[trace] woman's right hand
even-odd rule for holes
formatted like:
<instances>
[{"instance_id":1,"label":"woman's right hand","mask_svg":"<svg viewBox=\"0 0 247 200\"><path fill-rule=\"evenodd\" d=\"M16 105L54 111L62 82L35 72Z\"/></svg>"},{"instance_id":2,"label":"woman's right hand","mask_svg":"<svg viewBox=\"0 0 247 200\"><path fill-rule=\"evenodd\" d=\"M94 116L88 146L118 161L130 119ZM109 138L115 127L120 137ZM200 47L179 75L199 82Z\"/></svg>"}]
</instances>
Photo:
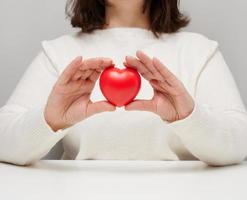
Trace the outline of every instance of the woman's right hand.
<instances>
[{"instance_id":1,"label":"woman's right hand","mask_svg":"<svg viewBox=\"0 0 247 200\"><path fill-rule=\"evenodd\" d=\"M112 63L112 60L108 58L92 58L85 60L82 59L82 57L76 57L63 72L57 81L52 90L50 94L45 108L44 115L46 121L53 130L55 131L69 127L97 113L108 111L113 111L117 108L115 106L106 101L93 102L90 100L90 96L97 80L99 78L101 71L113 64Z\"/></svg>"}]
</instances>

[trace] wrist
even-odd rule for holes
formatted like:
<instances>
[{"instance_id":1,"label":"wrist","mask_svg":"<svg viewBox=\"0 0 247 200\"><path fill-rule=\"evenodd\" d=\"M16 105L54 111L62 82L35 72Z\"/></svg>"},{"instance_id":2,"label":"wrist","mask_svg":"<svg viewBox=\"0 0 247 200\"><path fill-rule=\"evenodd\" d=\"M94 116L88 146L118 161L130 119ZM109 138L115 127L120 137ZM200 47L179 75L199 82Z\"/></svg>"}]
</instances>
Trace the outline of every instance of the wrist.
<instances>
[{"instance_id":1,"label":"wrist","mask_svg":"<svg viewBox=\"0 0 247 200\"><path fill-rule=\"evenodd\" d=\"M50 121L45 118L46 122L49 126L54 132L57 132L58 130L65 129L67 126L64 124L55 123Z\"/></svg>"},{"instance_id":2,"label":"wrist","mask_svg":"<svg viewBox=\"0 0 247 200\"><path fill-rule=\"evenodd\" d=\"M44 118L48 126L55 132L57 132L59 130L67 128L71 126L72 125L69 125L63 122L59 122L54 120L53 119L48 117L48 114L47 116L45 112L44 117Z\"/></svg>"},{"instance_id":3,"label":"wrist","mask_svg":"<svg viewBox=\"0 0 247 200\"><path fill-rule=\"evenodd\" d=\"M193 103L190 109L189 109L185 111L183 111L183 112L178 114L178 119L175 121L180 120L187 118L190 114L191 116L191 114L195 108L195 106L194 101Z\"/></svg>"}]
</instances>

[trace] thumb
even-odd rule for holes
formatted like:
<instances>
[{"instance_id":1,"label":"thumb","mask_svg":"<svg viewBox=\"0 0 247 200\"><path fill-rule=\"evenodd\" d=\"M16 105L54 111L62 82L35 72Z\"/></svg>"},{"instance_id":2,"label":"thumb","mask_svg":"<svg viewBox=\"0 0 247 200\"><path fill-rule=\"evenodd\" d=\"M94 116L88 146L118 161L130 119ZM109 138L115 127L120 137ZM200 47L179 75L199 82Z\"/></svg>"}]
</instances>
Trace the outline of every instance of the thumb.
<instances>
[{"instance_id":1,"label":"thumb","mask_svg":"<svg viewBox=\"0 0 247 200\"><path fill-rule=\"evenodd\" d=\"M110 111L115 111L116 109L116 107L112 104L107 101L97 101L99 102L94 102L89 104L88 107L88 113L87 111L88 117L98 113Z\"/></svg>"},{"instance_id":2,"label":"thumb","mask_svg":"<svg viewBox=\"0 0 247 200\"><path fill-rule=\"evenodd\" d=\"M156 109L155 108L154 104L152 100L134 100L134 101L130 103L125 106L125 110L129 111L133 110L148 111L152 112Z\"/></svg>"}]
</instances>

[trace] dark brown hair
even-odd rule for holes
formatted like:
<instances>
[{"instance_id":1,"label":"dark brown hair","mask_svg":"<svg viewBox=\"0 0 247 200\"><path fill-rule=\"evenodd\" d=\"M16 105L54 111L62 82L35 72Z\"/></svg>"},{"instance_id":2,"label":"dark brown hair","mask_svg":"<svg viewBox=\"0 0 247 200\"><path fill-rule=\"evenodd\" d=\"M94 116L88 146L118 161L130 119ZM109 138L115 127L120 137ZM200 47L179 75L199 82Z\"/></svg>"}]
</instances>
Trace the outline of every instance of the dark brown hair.
<instances>
[{"instance_id":1,"label":"dark brown hair","mask_svg":"<svg viewBox=\"0 0 247 200\"><path fill-rule=\"evenodd\" d=\"M150 28L157 38L161 33L172 33L176 32L180 29L187 26L189 22L189 18L181 13L179 9L179 5L180 1L178 0L144 0L143 12L144 14L147 10L149 14ZM70 17L72 26L81 28L81 31L89 33L96 29L102 29L106 24L105 13L107 4L105 0L68 0L66 7L66 12L68 17Z\"/></svg>"}]
</instances>

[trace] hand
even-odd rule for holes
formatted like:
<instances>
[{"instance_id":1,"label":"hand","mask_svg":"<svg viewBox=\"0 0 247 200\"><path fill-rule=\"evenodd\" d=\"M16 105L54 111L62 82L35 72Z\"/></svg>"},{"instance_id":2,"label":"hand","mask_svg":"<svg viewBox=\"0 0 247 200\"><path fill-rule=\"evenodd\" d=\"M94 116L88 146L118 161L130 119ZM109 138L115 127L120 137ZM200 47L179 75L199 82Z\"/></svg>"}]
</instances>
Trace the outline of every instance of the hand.
<instances>
[{"instance_id":1,"label":"hand","mask_svg":"<svg viewBox=\"0 0 247 200\"><path fill-rule=\"evenodd\" d=\"M125 110L138 110L149 111L157 114L165 121L171 122L183 119L187 117L193 111L194 107L194 101L182 83L173 73L169 71L167 67L163 64L156 58L151 59L145 54L141 51L137 51L136 55L137 58L130 56L126 56L126 61L123 65L135 68L151 85L154 91L154 97L150 100L136 100L129 104L125 106Z\"/></svg>"},{"instance_id":2,"label":"hand","mask_svg":"<svg viewBox=\"0 0 247 200\"><path fill-rule=\"evenodd\" d=\"M112 60L107 58L93 58L82 61L82 57L78 57L71 62L71 63L63 72L55 84L49 97L47 103L44 114L45 118L47 122L54 131L68 127L72 126L80 121L89 117L97 113L108 111L114 111L116 107L106 101L101 101L93 103L90 99L91 93L100 74L102 70L111 65L112 65Z\"/></svg>"}]
</instances>

